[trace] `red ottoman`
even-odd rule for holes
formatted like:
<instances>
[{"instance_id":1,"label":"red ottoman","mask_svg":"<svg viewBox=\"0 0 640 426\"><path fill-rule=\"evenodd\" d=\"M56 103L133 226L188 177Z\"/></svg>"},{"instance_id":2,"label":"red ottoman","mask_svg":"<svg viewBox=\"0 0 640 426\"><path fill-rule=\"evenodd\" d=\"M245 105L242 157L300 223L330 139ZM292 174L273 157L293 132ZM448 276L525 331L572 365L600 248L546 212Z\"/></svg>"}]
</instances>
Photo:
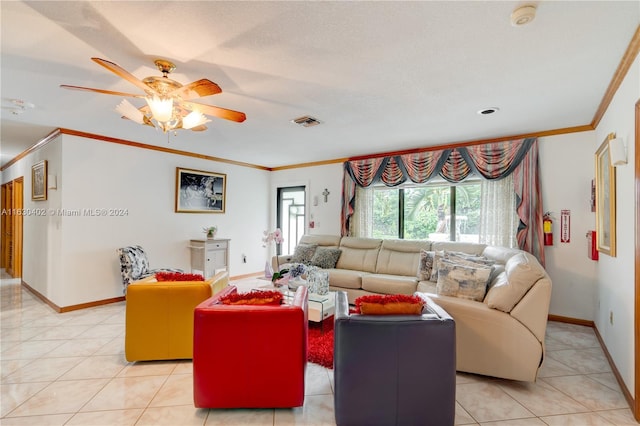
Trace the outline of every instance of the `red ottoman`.
<instances>
[{"instance_id":1,"label":"red ottoman","mask_svg":"<svg viewBox=\"0 0 640 426\"><path fill-rule=\"evenodd\" d=\"M219 302L224 296L237 292L236 286L231 286L196 306L194 314L194 340L193 359L194 405L198 408L269 408L302 406L304 401L308 325L307 318L307 288L302 286L298 288L292 300L279 306L261 305L227 305Z\"/></svg>"}]
</instances>

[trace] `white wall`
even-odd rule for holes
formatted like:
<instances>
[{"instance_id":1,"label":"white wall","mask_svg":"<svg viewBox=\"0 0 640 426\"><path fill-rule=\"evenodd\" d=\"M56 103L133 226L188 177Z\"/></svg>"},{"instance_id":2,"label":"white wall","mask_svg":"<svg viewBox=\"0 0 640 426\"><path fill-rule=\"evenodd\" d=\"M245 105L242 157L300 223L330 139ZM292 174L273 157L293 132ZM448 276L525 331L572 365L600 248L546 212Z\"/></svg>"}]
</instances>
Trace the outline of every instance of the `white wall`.
<instances>
[{"instance_id":1,"label":"white wall","mask_svg":"<svg viewBox=\"0 0 640 426\"><path fill-rule=\"evenodd\" d=\"M232 276L254 273L263 270L268 250L262 247L262 232L268 225L269 171L137 148L64 134L57 140L14 164L3 173L3 181L18 175L25 175L25 192L31 188L30 165L42 158L50 161L50 170L58 173L58 190L49 192L49 201L34 203L26 197L25 207L36 206L57 211L44 217L26 217L24 227L24 280L58 306L63 307L122 296L122 287L116 248L139 243L147 251L151 267L174 267L190 270L189 239L204 239L203 226L218 225L218 238L230 238L230 268ZM227 174L226 212L222 214L194 214L174 212L176 176L176 166ZM81 213L86 209L123 209L127 213L122 216L92 216ZM58 209L68 212L81 212L79 216L61 215ZM247 255L247 263L242 263L242 254Z\"/></svg>"},{"instance_id":2,"label":"white wall","mask_svg":"<svg viewBox=\"0 0 640 426\"><path fill-rule=\"evenodd\" d=\"M307 203L308 209L305 234L326 234L339 235L341 229L340 218L342 191L343 163L335 163L326 165L283 170L272 172L271 183L272 200L276 200L276 191L278 187L305 185L307 189ZM271 204L272 227L275 226L275 204ZM322 194L326 188L329 192L326 203ZM315 228L309 229L309 221L314 221ZM317 197L318 203L314 206L314 197Z\"/></svg>"},{"instance_id":3,"label":"white wall","mask_svg":"<svg viewBox=\"0 0 640 426\"><path fill-rule=\"evenodd\" d=\"M594 142L594 131L539 138L539 155L543 204L544 211L552 211L554 239L554 246L545 246L545 267L553 282L550 310L551 314L586 320L594 321L597 299L596 262L588 259L586 232L595 229L595 214L590 211L591 181L594 177L594 153L590 150ZM560 220L561 210L570 210L570 243L560 243Z\"/></svg>"},{"instance_id":4,"label":"white wall","mask_svg":"<svg viewBox=\"0 0 640 426\"><path fill-rule=\"evenodd\" d=\"M601 253L597 268L598 300L595 323L628 389L633 392L635 386L634 375L634 325L635 321L634 312L635 291L634 284L635 241L639 230L635 228L635 186L634 160L636 155L634 130L635 126L635 104L640 98L640 58L637 56L632 66L595 131L595 139L590 149L595 152L609 133L615 132L617 137L622 137L627 147L629 164L616 168L616 233L617 253L615 258ZM609 320L613 313L613 325Z\"/></svg>"},{"instance_id":5,"label":"white wall","mask_svg":"<svg viewBox=\"0 0 640 426\"><path fill-rule=\"evenodd\" d=\"M23 193L23 206L24 210L23 225L23 281L31 287L51 300L60 299L64 291L59 284L62 280L62 231L59 225L49 213L49 209L58 209L61 205L61 192L49 189L46 201L32 201L31 196L32 185L31 172L31 166L42 160L47 160L48 174L59 175L62 168L62 137L59 136L42 148L31 153L2 172L2 184L22 176L24 180Z\"/></svg>"}]
</instances>

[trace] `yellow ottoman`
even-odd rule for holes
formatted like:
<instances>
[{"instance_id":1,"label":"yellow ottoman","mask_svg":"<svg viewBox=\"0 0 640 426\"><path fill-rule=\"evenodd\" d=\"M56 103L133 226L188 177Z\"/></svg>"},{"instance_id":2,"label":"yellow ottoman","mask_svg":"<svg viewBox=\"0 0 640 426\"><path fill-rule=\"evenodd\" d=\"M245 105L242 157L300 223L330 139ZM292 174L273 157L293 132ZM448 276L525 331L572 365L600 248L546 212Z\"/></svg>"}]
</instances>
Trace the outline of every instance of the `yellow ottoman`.
<instances>
[{"instance_id":1,"label":"yellow ottoman","mask_svg":"<svg viewBox=\"0 0 640 426\"><path fill-rule=\"evenodd\" d=\"M205 281L187 281L157 282L154 275L128 285L126 296L125 353L126 361L138 361L180 359L192 359L193 347L194 308L201 302L217 293L229 284L228 272L224 271Z\"/></svg>"}]
</instances>

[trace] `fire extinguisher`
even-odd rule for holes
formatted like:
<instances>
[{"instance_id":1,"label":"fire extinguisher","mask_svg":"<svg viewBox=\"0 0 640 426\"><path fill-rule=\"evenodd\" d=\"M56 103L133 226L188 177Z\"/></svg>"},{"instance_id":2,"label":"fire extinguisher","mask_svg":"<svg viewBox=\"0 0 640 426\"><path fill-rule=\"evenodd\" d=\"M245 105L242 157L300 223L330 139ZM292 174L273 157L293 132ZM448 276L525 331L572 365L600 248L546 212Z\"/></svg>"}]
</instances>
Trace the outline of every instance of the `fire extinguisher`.
<instances>
[{"instance_id":1,"label":"fire extinguisher","mask_svg":"<svg viewBox=\"0 0 640 426\"><path fill-rule=\"evenodd\" d=\"M546 212L543 217L543 222L544 244L545 246L549 246L553 245L553 235L552 228L553 222L551 218L551 212Z\"/></svg>"}]
</instances>

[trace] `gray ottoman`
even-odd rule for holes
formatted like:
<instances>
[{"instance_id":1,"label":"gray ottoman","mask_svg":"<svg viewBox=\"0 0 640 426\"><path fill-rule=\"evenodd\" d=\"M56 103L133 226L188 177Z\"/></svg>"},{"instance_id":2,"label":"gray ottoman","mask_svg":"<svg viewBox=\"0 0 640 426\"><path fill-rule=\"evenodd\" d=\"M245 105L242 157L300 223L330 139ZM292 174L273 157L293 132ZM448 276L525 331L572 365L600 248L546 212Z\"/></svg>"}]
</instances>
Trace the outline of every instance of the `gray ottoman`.
<instances>
[{"instance_id":1,"label":"gray ottoman","mask_svg":"<svg viewBox=\"0 0 640 426\"><path fill-rule=\"evenodd\" d=\"M366 315L350 314L346 292L338 292L336 296L334 342L334 376L335 386L334 403L336 424L341 426L362 425L399 425L446 426L454 424L455 411L456 355L455 322L445 311L430 300L422 315Z\"/></svg>"}]
</instances>

